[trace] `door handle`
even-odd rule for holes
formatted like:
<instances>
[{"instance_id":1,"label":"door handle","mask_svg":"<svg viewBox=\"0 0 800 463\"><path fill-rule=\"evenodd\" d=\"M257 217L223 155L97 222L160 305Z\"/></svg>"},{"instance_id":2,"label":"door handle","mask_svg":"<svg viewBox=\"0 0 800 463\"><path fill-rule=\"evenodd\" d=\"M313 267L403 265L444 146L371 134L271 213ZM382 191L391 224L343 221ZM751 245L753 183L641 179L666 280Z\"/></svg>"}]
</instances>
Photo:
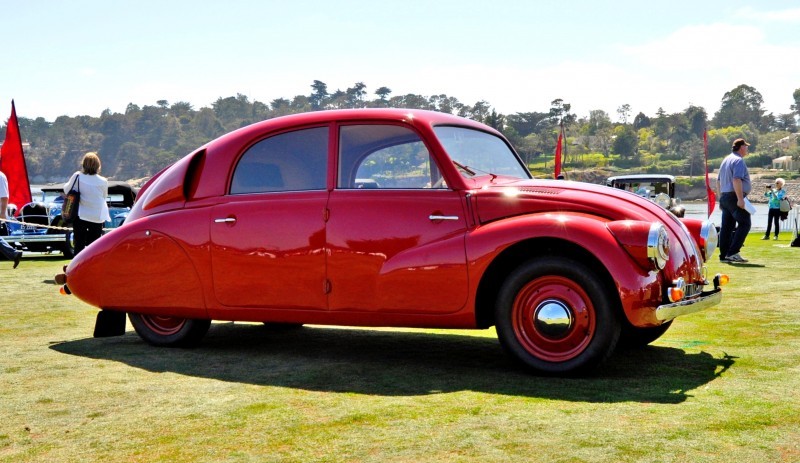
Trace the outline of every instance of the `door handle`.
<instances>
[{"instance_id":1,"label":"door handle","mask_svg":"<svg viewBox=\"0 0 800 463\"><path fill-rule=\"evenodd\" d=\"M229 217L225 218L220 218L214 219L214 222L217 223L236 223L236 218L232 217Z\"/></svg>"},{"instance_id":2,"label":"door handle","mask_svg":"<svg viewBox=\"0 0 800 463\"><path fill-rule=\"evenodd\" d=\"M455 221L459 220L459 217L457 216L436 215L429 215L429 220L433 221L442 220L446 220Z\"/></svg>"}]
</instances>

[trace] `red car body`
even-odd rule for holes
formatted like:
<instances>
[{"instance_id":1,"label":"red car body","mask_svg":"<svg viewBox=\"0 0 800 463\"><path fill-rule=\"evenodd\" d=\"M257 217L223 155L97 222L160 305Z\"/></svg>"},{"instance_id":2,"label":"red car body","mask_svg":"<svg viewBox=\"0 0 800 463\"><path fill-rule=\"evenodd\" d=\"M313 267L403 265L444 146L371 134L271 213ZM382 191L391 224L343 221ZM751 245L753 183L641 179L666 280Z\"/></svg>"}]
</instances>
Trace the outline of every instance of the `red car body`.
<instances>
[{"instance_id":1,"label":"red car body","mask_svg":"<svg viewBox=\"0 0 800 463\"><path fill-rule=\"evenodd\" d=\"M268 120L228 133L193 152L155 176L142 189L124 225L102 237L74 258L64 273L68 292L108 313L128 314L138 334L155 345L177 345L198 342L212 320L254 321L271 323L456 328L487 328L496 325L501 343L516 359L539 371L566 373L589 371L607 359L619 342L642 346L661 336L675 317L720 303L718 283L708 290L704 262L713 252L717 237L713 224L691 219L678 219L660 207L633 194L603 186L557 180L533 180L502 134L477 122L438 112L392 109L363 109L306 113Z\"/></svg>"}]
</instances>

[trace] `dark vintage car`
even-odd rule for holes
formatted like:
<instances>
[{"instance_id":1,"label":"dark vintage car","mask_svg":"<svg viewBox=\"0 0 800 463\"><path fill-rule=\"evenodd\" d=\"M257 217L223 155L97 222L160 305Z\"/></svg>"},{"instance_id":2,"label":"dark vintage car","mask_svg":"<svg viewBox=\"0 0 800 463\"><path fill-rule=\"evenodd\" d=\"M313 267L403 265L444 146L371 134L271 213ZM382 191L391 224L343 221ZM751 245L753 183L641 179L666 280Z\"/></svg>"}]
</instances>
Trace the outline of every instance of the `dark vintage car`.
<instances>
[{"instance_id":1,"label":"dark vintage car","mask_svg":"<svg viewBox=\"0 0 800 463\"><path fill-rule=\"evenodd\" d=\"M232 132L208 143L156 175L143 187L125 225L106 234L77 256L56 280L63 290L100 309L94 336L123 335L126 312L137 333L150 344L165 346L197 344L215 319L293 325L314 324L474 329L496 327L500 342L512 357L535 370L559 374L586 372L597 367L614 352L618 342L641 347L662 335L676 317L719 304L724 276L709 278L704 264L716 247L714 224L693 219L680 220L647 199L603 186L568 181L534 180L507 140L498 132L482 124L443 113L394 109L364 109L307 113L271 119Z\"/></svg>"},{"instance_id":2,"label":"dark vintage car","mask_svg":"<svg viewBox=\"0 0 800 463\"><path fill-rule=\"evenodd\" d=\"M62 186L46 186L32 191L33 201L22 207L17 218L18 222L7 222L8 232L4 239L19 250L34 252L62 252L66 258L74 257L74 245L72 237L72 232L60 216L64 198ZM107 200L111 219L104 224L104 228L108 229L117 227L123 223L134 202L136 190L127 183L110 181Z\"/></svg>"},{"instance_id":3,"label":"dark vintage car","mask_svg":"<svg viewBox=\"0 0 800 463\"><path fill-rule=\"evenodd\" d=\"M685 216L685 209L681 204L681 199L676 197L676 184L675 177L671 175L664 175L634 174L609 177L606 181L606 185L612 187L632 192L640 196L647 198L681 218Z\"/></svg>"}]
</instances>

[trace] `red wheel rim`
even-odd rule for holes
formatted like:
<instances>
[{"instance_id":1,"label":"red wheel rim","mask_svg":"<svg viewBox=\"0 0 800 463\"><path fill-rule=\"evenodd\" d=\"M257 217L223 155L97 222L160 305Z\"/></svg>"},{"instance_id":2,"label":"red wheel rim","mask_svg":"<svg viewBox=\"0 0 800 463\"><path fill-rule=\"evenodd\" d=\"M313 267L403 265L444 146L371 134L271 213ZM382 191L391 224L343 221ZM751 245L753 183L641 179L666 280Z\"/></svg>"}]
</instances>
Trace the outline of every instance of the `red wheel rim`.
<instances>
[{"instance_id":1,"label":"red wheel rim","mask_svg":"<svg viewBox=\"0 0 800 463\"><path fill-rule=\"evenodd\" d=\"M166 316L146 315L141 315L141 319L148 328L158 335L167 336L178 333L182 329L186 322L186 319Z\"/></svg>"},{"instance_id":2,"label":"red wheel rim","mask_svg":"<svg viewBox=\"0 0 800 463\"><path fill-rule=\"evenodd\" d=\"M584 351L592 339L596 329L596 317L594 307L589 297L582 287L570 279L559 276L545 276L534 280L525 285L518 293L514 301L512 319L515 335L524 349L534 356L545 361L562 362L575 358ZM562 325L562 331L555 335L542 329L541 323L537 323L537 311L547 306L560 307L570 318L568 325Z\"/></svg>"}]
</instances>

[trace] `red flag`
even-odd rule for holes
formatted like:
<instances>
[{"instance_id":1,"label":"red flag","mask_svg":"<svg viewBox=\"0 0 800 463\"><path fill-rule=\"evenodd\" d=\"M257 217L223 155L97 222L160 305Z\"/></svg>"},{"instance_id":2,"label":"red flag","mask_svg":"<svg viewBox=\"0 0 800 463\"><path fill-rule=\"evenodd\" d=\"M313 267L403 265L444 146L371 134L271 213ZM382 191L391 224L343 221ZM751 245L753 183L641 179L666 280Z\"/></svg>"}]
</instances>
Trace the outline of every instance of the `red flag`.
<instances>
[{"instance_id":1,"label":"red flag","mask_svg":"<svg viewBox=\"0 0 800 463\"><path fill-rule=\"evenodd\" d=\"M6 175L9 185L9 203L17 205L17 215L24 205L32 201L26 164L24 158L21 139L18 122L15 109L14 101L12 99L12 106L11 115L8 121L6 129L5 141L0 148L0 170Z\"/></svg>"},{"instance_id":2,"label":"red flag","mask_svg":"<svg viewBox=\"0 0 800 463\"><path fill-rule=\"evenodd\" d=\"M562 146L564 135L564 131L563 120L560 125L560 132L558 138L557 143L554 160L554 178L558 179L561 175L562 155Z\"/></svg>"},{"instance_id":3,"label":"red flag","mask_svg":"<svg viewBox=\"0 0 800 463\"><path fill-rule=\"evenodd\" d=\"M710 217L714 209L716 201L715 193L711 187L709 182L708 163L708 139L707 128L703 135L704 154L705 162L705 180L707 192L708 200L708 217Z\"/></svg>"}]
</instances>

